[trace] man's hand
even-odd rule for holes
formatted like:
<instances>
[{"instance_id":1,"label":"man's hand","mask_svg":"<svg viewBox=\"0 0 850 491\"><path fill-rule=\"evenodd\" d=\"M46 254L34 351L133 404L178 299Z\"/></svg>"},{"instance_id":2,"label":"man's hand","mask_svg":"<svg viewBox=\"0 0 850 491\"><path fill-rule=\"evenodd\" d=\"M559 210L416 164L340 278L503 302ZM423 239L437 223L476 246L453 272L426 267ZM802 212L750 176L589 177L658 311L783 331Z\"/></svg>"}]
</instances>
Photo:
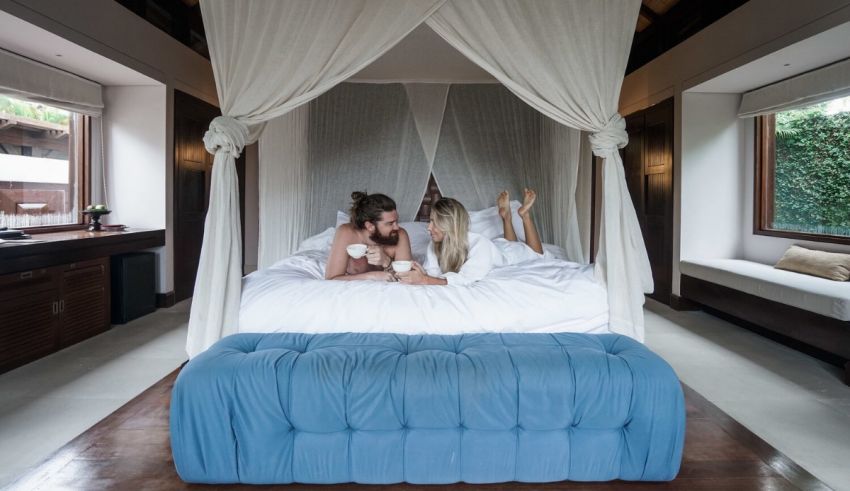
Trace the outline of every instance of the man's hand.
<instances>
[{"instance_id":1,"label":"man's hand","mask_svg":"<svg viewBox=\"0 0 850 491\"><path fill-rule=\"evenodd\" d=\"M370 245L367 249L367 253L366 255L368 263L371 265L379 266L383 268L387 268L390 264L391 260L388 255L385 254L383 248L377 245Z\"/></svg>"}]
</instances>

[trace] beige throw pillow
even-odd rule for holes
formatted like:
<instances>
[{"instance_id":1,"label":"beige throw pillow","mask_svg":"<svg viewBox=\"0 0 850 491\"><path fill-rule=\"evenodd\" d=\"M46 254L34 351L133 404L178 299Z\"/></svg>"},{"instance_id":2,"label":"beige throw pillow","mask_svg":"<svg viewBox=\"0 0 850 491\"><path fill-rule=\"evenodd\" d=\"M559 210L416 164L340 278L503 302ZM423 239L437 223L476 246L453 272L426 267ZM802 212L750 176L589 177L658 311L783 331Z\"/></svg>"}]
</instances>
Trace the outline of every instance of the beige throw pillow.
<instances>
[{"instance_id":1,"label":"beige throw pillow","mask_svg":"<svg viewBox=\"0 0 850 491\"><path fill-rule=\"evenodd\" d=\"M837 281L847 281L850 277L850 254L835 253L808 249L794 245L792 245L775 266L775 268L817 276Z\"/></svg>"}]
</instances>

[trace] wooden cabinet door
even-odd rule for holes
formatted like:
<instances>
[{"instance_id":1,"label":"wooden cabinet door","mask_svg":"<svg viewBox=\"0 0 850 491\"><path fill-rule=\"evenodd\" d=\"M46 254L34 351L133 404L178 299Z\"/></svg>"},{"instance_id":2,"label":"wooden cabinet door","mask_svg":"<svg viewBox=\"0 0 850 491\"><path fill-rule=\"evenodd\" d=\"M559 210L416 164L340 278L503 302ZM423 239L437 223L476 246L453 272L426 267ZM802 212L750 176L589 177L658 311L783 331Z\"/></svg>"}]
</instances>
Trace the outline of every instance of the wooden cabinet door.
<instances>
[{"instance_id":1,"label":"wooden cabinet door","mask_svg":"<svg viewBox=\"0 0 850 491\"><path fill-rule=\"evenodd\" d=\"M180 301L193 295L196 274L198 269L206 215L208 209L213 160L213 156L206 151L203 141L203 137L213 119L221 114L217 108L179 91L175 91L174 100L174 198L175 206L174 229L174 284L175 300Z\"/></svg>"},{"instance_id":2,"label":"wooden cabinet door","mask_svg":"<svg viewBox=\"0 0 850 491\"><path fill-rule=\"evenodd\" d=\"M673 198L673 138L674 108L672 98L626 118L629 142L622 153L627 184L640 225L652 271L655 288L649 296L668 305L672 291Z\"/></svg>"},{"instance_id":3,"label":"wooden cabinet door","mask_svg":"<svg viewBox=\"0 0 850 491\"><path fill-rule=\"evenodd\" d=\"M60 266L61 282L59 343L60 348L65 347L102 332L108 330L110 326L109 269L109 257L95 260Z\"/></svg>"},{"instance_id":4,"label":"wooden cabinet door","mask_svg":"<svg viewBox=\"0 0 850 491\"><path fill-rule=\"evenodd\" d=\"M57 340L59 293L58 285L53 271L45 268L0 276L0 373L11 369L46 355L56 350Z\"/></svg>"},{"instance_id":5,"label":"wooden cabinet door","mask_svg":"<svg viewBox=\"0 0 850 491\"><path fill-rule=\"evenodd\" d=\"M672 291L673 207L673 100L669 99L646 110L646 116L644 132L643 185L643 209L642 214L645 242L653 274L655 289L651 297L665 304L669 304Z\"/></svg>"},{"instance_id":6,"label":"wooden cabinet door","mask_svg":"<svg viewBox=\"0 0 850 491\"><path fill-rule=\"evenodd\" d=\"M206 151L203 141L203 137L213 119L220 115L220 109L182 92L175 90L174 95L174 262L174 286L175 300L180 301L192 296L199 263L210 191L213 156ZM244 241L245 151L236 162L239 185L240 217L244 258Z\"/></svg>"}]
</instances>

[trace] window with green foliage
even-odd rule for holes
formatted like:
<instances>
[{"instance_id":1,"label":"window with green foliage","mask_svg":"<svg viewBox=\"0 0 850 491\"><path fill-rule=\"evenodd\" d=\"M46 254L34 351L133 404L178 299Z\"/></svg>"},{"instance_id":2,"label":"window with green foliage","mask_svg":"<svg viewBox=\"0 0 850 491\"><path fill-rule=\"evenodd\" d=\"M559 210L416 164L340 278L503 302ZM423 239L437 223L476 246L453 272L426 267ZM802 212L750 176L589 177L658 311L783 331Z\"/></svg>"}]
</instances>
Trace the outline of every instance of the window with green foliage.
<instances>
[{"instance_id":1,"label":"window with green foliage","mask_svg":"<svg viewBox=\"0 0 850 491\"><path fill-rule=\"evenodd\" d=\"M88 124L86 118L78 114L42 104L24 101L0 95L0 227L24 228L82 224L80 209L85 192L87 130Z\"/></svg>"},{"instance_id":2,"label":"window with green foliage","mask_svg":"<svg viewBox=\"0 0 850 491\"><path fill-rule=\"evenodd\" d=\"M757 217L760 231L817 240L833 238L840 242L850 239L850 96L798 109L780 112L759 118L759 151L757 179Z\"/></svg>"}]
</instances>

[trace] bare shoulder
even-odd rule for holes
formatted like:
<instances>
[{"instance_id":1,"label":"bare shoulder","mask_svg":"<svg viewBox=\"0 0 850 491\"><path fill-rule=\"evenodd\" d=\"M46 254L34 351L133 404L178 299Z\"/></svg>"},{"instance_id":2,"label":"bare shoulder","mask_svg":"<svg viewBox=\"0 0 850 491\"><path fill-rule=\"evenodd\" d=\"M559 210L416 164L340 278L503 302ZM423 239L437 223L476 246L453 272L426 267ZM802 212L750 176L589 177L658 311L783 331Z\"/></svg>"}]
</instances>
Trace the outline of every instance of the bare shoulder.
<instances>
[{"instance_id":1,"label":"bare shoulder","mask_svg":"<svg viewBox=\"0 0 850 491\"><path fill-rule=\"evenodd\" d=\"M345 223L340 225L337 227L334 240L353 241L357 240L357 233L353 225L349 223Z\"/></svg>"},{"instance_id":2,"label":"bare shoulder","mask_svg":"<svg viewBox=\"0 0 850 491\"><path fill-rule=\"evenodd\" d=\"M404 236L405 238L409 238L409 234L407 232L403 227L399 227L399 236Z\"/></svg>"}]
</instances>

